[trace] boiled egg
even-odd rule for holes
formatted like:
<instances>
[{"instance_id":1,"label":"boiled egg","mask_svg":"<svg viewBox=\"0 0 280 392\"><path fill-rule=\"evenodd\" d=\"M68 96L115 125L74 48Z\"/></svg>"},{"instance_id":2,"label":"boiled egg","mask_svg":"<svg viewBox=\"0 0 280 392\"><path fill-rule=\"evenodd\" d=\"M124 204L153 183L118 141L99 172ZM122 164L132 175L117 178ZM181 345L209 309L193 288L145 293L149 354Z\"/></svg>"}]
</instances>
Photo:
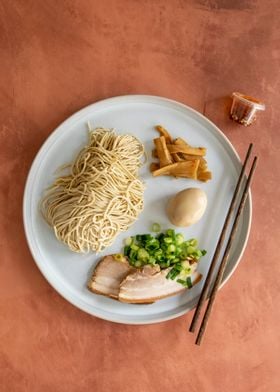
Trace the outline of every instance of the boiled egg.
<instances>
[{"instance_id":1,"label":"boiled egg","mask_svg":"<svg viewBox=\"0 0 280 392\"><path fill-rule=\"evenodd\" d=\"M167 214L170 221L173 225L180 227L186 227L196 223L200 220L204 213L206 209L207 205L207 198L206 193L202 189L198 188L188 188L179 192L173 197L168 201L167 208Z\"/></svg>"}]
</instances>

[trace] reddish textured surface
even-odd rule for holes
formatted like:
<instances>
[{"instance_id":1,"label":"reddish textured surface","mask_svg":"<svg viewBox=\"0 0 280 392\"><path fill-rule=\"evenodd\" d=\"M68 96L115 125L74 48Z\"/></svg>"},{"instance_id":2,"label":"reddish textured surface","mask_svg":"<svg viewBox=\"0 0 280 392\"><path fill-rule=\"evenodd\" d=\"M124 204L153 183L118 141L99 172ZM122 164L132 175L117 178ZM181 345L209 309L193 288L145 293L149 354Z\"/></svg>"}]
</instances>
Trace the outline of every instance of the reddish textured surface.
<instances>
[{"instance_id":1,"label":"reddish textured surface","mask_svg":"<svg viewBox=\"0 0 280 392\"><path fill-rule=\"evenodd\" d=\"M140 392L186 390L193 392L245 391L268 392L280 390L279 367L280 360L279 269L279 145L280 63L279 0L219 0L167 1L161 0L27 1L13 0L0 3L0 201L1 215L0 238L1 255L0 270L0 392L27 391L106 391ZM254 141L260 161L253 187L254 214L251 235L243 260L233 277L220 293L202 347L195 347L194 336L187 332L191 314L169 322L148 326L128 326L109 323L84 314L61 298L43 278L32 259L23 232L21 209L24 185L31 162L44 140L62 120L85 105L103 98L132 93L143 93L169 97L183 102L204 113L222 129L243 157L249 141ZM267 109L254 125L247 129L229 120L227 115L228 97L233 90L240 90L265 101Z\"/></svg>"}]
</instances>

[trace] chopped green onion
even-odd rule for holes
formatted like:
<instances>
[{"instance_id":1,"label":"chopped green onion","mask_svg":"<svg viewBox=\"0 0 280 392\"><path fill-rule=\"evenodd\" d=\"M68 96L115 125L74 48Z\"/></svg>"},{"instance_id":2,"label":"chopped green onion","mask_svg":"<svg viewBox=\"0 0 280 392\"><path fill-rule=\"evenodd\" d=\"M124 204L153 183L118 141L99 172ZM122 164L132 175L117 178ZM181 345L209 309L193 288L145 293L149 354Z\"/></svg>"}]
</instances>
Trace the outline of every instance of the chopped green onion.
<instances>
[{"instance_id":1,"label":"chopped green onion","mask_svg":"<svg viewBox=\"0 0 280 392\"><path fill-rule=\"evenodd\" d=\"M138 255L138 260L144 261L146 258L148 261L149 257L149 253L143 248L141 248L138 250L137 257Z\"/></svg>"},{"instance_id":2,"label":"chopped green onion","mask_svg":"<svg viewBox=\"0 0 280 392\"><path fill-rule=\"evenodd\" d=\"M192 281L190 277L187 277L186 282L188 288L192 288L193 284L192 286Z\"/></svg>"},{"instance_id":3,"label":"chopped green onion","mask_svg":"<svg viewBox=\"0 0 280 392\"><path fill-rule=\"evenodd\" d=\"M173 238L171 239L175 239L175 233L174 229L168 229L166 232L166 234L167 236Z\"/></svg>"},{"instance_id":4,"label":"chopped green onion","mask_svg":"<svg viewBox=\"0 0 280 392\"><path fill-rule=\"evenodd\" d=\"M188 246L187 248L187 252L188 254L192 254L195 250L196 249L192 246Z\"/></svg>"},{"instance_id":5,"label":"chopped green onion","mask_svg":"<svg viewBox=\"0 0 280 392\"><path fill-rule=\"evenodd\" d=\"M129 237L124 240L126 241L124 241L126 246L130 246L132 243L132 239L133 238Z\"/></svg>"},{"instance_id":6,"label":"chopped green onion","mask_svg":"<svg viewBox=\"0 0 280 392\"><path fill-rule=\"evenodd\" d=\"M137 251L131 249L128 256L129 258L129 260L136 261L137 259Z\"/></svg>"},{"instance_id":7,"label":"chopped green onion","mask_svg":"<svg viewBox=\"0 0 280 392\"><path fill-rule=\"evenodd\" d=\"M160 241L162 241L165 236L164 233L160 233L159 235L158 233L157 239Z\"/></svg>"},{"instance_id":8,"label":"chopped green onion","mask_svg":"<svg viewBox=\"0 0 280 392\"><path fill-rule=\"evenodd\" d=\"M140 247L135 244L132 244L131 247L132 250L138 250L139 248Z\"/></svg>"},{"instance_id":9,"label":"chopped green onion","mask_svg":"<svg viewBox=\"0 0 280 392\"><path fill-rule=\"evenodd\" d=\"M172 268L168 273L166 277L168 279L172 279L173 281L176 277L177 276L179 275L180 271L178 269L174 268Z\"/></svg>"},{"instance_id":10,"label":"chopped green onion","mask_svg":"<svg viewBox=\"0 0 280 392\"><path fill-rule=\"evenodd\" d=\"M159 231L160 233L161 227L158 223L154 223L152 226L152 232L158 233Z\"/></svg>"},{"instance_id":11,"label":"chopped green onion","mask_svg":"<svg viewBox=\"0 0 280 392\"><path fill-rule=\"evenodd\" d=\"M161 249L159 249L154 252L154 257L157 258L161 257L163 253L163 250Z\"/></svg>"},{"instance_id":12,"label":"chopped green onion","mask_svg":"<svg viewBox=\"0 0 280 392\"><path fill-rule=\"evenodd\" d=\"M170 266L170 262L168 260L165 262L160 262L159 264L161 268L168 268Z\"/></svg>"},{"instance_id":13,"label":"chopped green onion","mask_svg":"<svg viewBox=\"0 0 280 392\"><path fill-rule=\"evenodd\" d=\"M182 248L177 246L176 249L175 253L178 257L182 252Z\"/></svg>"},{"instance_id":14,"label":"chopped green onion","mask_svg":"<svg viewBox=\"0 0 280 392\"><path fill-rule=\"evenodd\" d=\"M177 282L183 285L184 286L186 286L186 281L185 281L181 279L177 279Z\"/></svg>"},{"instance_id":15,"label":"chopped green onion","mask_svg":"<svg viewBox=\"0 0 280 392\"><path fill-rule=\"evenodd\" d=\"M154 238L153 239L146 241L145 248L148 250L152 250L150 251L154 250L159 249L160 245L158 240Z\"/></svg>"},{"instance_id":16,"label":"chopped green onion","mask_svg":"<svg viewBox=\"0 0 280 392\"><path fill-rule=\"evenodd\" d=\"M171 243L168 247L167 251L168 249L168 252L172 253L170 252L175 252L176 248L176 246L172 244Z\"/></svg>"},{"instance_id":17,"label":"chopped green onion","mask_svg":"<svg viewBox=\"0 0 280 392\"><path fill-rule=\"evenodd\" d=\"M144 234L140 237L142 237L142 241L146 241L150 240L154 238L152 235L148 234Z\"/></svg>"},{"instance_id":18,"label":"chopped green onion","mask_svg":"<svg viewBox=\"0 0 280 392\"><path fill-rule=\"evenodd\" d=\"M176 243L177 245L181 245L184 241L184 239L183 235L179 233L180 234L176 234Z\"/></svg>"},{"instance_id":19,"label":"chopped green onion","mask_svg":"<svg viewBox=\"0 0 280 392\"><path fill-rule=\"evenodd\" d=\"M115 254L114 257L115 260L118 261L124 261L124 255L122 254Z\"/></svg>"},{"instance_id":20,"label":"chopped green onion","mask_svg":"<svg viewBox=\"0 0 280 392\"><path fill-rule=\"evenodd\" d=\"M184 262L183 260L181 264L184 269L186 269L190 267L190 264L188 260L184 260Z\"/></svg>"}]
</instances>

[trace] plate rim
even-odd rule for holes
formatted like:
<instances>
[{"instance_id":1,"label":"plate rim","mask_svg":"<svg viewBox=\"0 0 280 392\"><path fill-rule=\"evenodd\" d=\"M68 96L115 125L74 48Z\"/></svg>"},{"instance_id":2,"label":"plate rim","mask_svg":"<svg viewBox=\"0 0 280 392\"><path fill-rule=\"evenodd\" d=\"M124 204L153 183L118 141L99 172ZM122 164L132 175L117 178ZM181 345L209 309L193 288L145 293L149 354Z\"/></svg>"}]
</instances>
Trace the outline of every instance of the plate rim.
<instances>
[{"instance_id":1,"label":"plate rim","mask_svg":"<svg viewBox=\"0 0 280 392\"><path fill-rule=\"evenodd\" d=\"M159 323L179 317L191 311L196 305L199 296L194 298L187 308L177 311L165 311L172 313L162 317L161 316L151 319L153 315L147 315L145 320L126 320L124 315L115 316L115 314L102 309L102 314L97 314L89 310L83 303L69 297L63 291L48 275L43 264L38 258L38 253L35 252L36 245L30 232L30 223L28 226L28 205L31 201L31 194L32 184L35 179L39 165L47 147L55 141L60 132L61 128L65 128L68 122L72 124L75 119L92 109L94 111L105 104L107 105L125 102L148 103L165 103L181 107L184 110L188 110L205 122L209 124L225 142L235 156L237 160L241 164L240 158L234 147L228 138L212 121L196 110L185 104L169 98L154 95L136 94L130 95L122 95L103 99L90 104L78 110L68 117L55 128L47 137L37 152L30 166L25 184L23 199L23 223L26 240L33 259L38 268L44 277L55 290L60 295L67 301L79 309L95 317L112 322L131 325L139 325ZM247 245L251 229L252 217L252 197L250 188L247 200L248 204L248 216L247 229L242 248L236 261L232 269L229 273L222 281L219 290L227 283L235 271L241 260ZM186 306L181 305L178 309Z\"/></svg>"}]
</instances>

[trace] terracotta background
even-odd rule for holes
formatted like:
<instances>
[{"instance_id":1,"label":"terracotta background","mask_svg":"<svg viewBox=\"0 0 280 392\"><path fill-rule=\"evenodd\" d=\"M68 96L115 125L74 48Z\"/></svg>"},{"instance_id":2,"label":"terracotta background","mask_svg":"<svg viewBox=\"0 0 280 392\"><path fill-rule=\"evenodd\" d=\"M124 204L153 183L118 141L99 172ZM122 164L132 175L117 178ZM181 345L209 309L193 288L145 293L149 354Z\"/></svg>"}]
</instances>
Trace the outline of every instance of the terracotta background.
<instances>
[{"instance_id":1,"label":"terracotta background","mask_svg":"<svg viewBox=\"0 0 280 392\"><path fill-rule=\"evenodd\" d=\"M280 65L279 0L228 0L166 1L160 0L44 1L10 1L0 2L0 206L1 210L0 231L0 392L27 391L98 391L149 392L153 391L228 392L234 391L275 392L280 390L279 369L280 356L279 273L279 146ZM253 187L254 216L249 243L241 263L233 277L219 295L202 347L194 346L194 336L187 332L191 314L172 321L150 326L125 326L103 321L83 313L62 299L43 278L32 259L25 240L21 216L23 190L28 171L36 152L53 129L72 113L88 104L104 98L131 93L143 93L169 97L187 104L204 113L225 132L242 157L250 141L254 141L260 161ZM252 127L246 129L229 120L227 115L228 97L236 89L265 100L267 110Z\"/></svg>"}]
</instances>

